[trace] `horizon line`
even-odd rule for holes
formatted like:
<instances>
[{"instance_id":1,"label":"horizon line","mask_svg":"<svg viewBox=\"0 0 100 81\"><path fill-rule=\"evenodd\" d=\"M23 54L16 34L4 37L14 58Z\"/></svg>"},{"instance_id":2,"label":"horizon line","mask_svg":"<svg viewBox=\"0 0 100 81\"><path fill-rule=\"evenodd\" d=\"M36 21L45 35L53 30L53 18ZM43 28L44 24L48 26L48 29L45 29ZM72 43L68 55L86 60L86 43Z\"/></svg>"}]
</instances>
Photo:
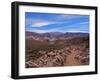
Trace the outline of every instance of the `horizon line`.
<instances>
[{"instance_id":1,"label":"horizon line","mask_svg":"<svg viewBox=\"0 0 100 81\"><path fill-rule=\"evenodd\" d=\"M88 33L89 35L89 32L83 31L68 31L64 32L58 31L52 31L42 32L30 31L26 31L24 32L29 32L42 33L49 33L53 32L66 33Z\"/></svg>"}]
</instances>

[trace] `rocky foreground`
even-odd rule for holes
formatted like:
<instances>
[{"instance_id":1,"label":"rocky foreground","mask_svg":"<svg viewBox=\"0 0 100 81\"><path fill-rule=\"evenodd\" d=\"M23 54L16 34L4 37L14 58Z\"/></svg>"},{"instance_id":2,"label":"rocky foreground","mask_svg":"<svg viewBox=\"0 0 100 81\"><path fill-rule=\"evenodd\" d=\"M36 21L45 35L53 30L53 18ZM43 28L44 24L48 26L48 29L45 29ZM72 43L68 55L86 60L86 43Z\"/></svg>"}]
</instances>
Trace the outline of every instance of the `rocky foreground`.
<instances>
[{"instance_id":1,"label":"rocky foreground","mask_svg":"<svg viewBox=\"0 0 100 81\"><path fill-rule=\"evenodd\" d=\"M31 59L26 61L26 68L30 68L41 67L49 67L64 66L72 66L85 65L89 65L89 48L88 48L86 43L83 43L79 45L72 45L67 47L67 45L65 48L57 50L58 49L53 49L50 51L44 51L42 50L38 51L38 54L42 55L41 56L35 60ZM29 58L29 56L26 57Z\"/></svg>"},{"instance_id":2,"label":"rocky foreground","mask_svg":"<svg viewBox=\"0 0 100 81\"><path fill-rule=\"evenodd\" d=\"M26 32L26 44L25 51L26 49L25 54L26 52L25 61L25 67L28 68L33 68L37 67L35 68L42 67L49 67L66 66L74 66L85 65L89 65L89 34L87 33L67 33L69 32L64 33L56 32L43 33L39 34L41 33L30 32Z\"/></svg>"}]
</instances>

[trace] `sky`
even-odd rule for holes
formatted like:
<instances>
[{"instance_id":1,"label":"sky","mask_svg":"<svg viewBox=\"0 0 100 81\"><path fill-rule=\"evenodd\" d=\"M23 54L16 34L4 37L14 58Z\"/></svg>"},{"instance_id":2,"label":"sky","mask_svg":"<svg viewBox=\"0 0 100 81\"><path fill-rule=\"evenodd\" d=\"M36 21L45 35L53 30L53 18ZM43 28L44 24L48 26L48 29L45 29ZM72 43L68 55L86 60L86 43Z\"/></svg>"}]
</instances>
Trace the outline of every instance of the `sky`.
<instances>
[{"instance_id":1,"label":"sky","mask_svg":"<svg viewBox=\"0 0 100 81\"><path fill-rule=\"evenodd\" d=\"M83 15L67 14L56 14L52 13L54 14L50 13L38 13L30 12L26 12L25 15L25 31L37 32L38 33L54 32L63 32L61 33L70 32L78 32L85 33L89 33L89 15Z\"/></svg>"}]
</instances>

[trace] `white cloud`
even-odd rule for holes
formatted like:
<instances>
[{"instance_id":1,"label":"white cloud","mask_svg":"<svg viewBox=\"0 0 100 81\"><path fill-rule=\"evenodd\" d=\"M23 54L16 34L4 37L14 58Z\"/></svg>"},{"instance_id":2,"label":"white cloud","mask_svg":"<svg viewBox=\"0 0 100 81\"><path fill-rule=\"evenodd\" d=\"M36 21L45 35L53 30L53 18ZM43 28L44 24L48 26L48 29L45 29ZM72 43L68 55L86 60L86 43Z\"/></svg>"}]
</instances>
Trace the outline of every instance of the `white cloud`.
<instances>
[{"instance_id":1,"label":"white cloud","mask_svg":"<svg viewBox=\"0 0 100 81\"><path fill-rule=\"evenodd\" d=\"M25 23L28 25L32 24L33 20L32 18L27 18Z\"/></svg>"},{"instance_id":2,"label":"white cloud","mask_svg":"<svg viewBox=\"0 0 100 81\"><path fill-rule=\"evenodd\" d=\"M50 21L40 21L38 22L34 22L30 25L33 27L39 27L46 26L54 23Z\"/></svg>"},{"instance_id":3,"label":"white cloud","mask_svg":"<svg viewBox=\"0 0 100 81\"><path fill-rule=\"evenodd\" d=\"M34 30L29 30L27 31L34 32L41 33L54 32L59 32L59 29L54 29L44 30L32 29Z\"/></svg>"},{"instance_id":4,"label":"white cloud","mask_svg":"<svg viewBox=\"0 0 100 81\"><path fill-rule=\"evenodd\" d=\"M30 27L41 27L46 26L52 24L57 23L57 21L49 21L36 19L35 20L31 18L27 18L26 21L26 25L30 25Z\"/></svg>"},{"instance_id":5,"label":"white cloud","mask_svg":"<svg viewBox=\"0 0 100 81\"><path fill-rule=\"evenodd\" d=\"M80 22L82 23L78 23L84 25L85 24L89 24L89 22Z\"/></svg>"},{"instance_id":6,"label":"white cloud","mask_svg":"<svg viewBox=\"0 0 100 81\"><path fill-rule=\"evenodd\" d=\"M70 32L75 33L79 32L83 33L87 33L87 31L78 30L74 29L69 29L71 30L67 30L66 32Z\"/></svg>"},{"instance_id":7,"label":"white cloud","mask_svg":"<svg viewBox=\"0 0 100 81\"><path fill-rule=\"evenodd\" d=\"M52 32L49 30L39 30L33 29L35 30L29 30L30 32L34 32L41 33Z\"/></svg>"},{"instance_id":8,"label":"white cloud","mask_svg":"<svg viewBox=\"0 0 100 81\"><path fill-rule=\"evenodd\" d=\"M27 31L34 32L41 33L45 33L47 31L43 30L29 30Z\"/></svg>"},{"instance_id":9,"label":"white cloud","mask_svg":"<svg viewBox=\"0 0 100 81\"><path fill-rule=\"evenodd\" d=\"M57 20L66 20L66 19L70 20L78 18L82 17L80 16L82 15L78 15L68 14L65 14L58 16Z\"/></svg>"}]
</instances>

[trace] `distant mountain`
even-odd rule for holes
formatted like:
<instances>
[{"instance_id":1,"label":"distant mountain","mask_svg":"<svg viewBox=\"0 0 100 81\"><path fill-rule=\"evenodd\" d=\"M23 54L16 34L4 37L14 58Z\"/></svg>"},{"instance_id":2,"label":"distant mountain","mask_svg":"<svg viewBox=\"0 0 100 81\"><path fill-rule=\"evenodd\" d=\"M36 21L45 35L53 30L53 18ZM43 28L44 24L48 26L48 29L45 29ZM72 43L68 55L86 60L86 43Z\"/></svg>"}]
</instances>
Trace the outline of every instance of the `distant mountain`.
<instances>
[{"instance_id":1,"label":"distant mountain","mask_svg":"<svg viewBox=\"0 0 100 81\"><path fill-rule=\"evenodd\" d=\"M82 37L89 36L89 34L88 33L84 33L76 32L78 33L74 32L76 33L68 32L64 33L58 32L52 32L42 33L30 32L26 31L25 36L26 34L26 38L31 38L41 40L47 39L48 40L52 40L53 39L54 40L62 38L69 38L78 37Z\"/></svg>"},{"instance_id":2,"label":"distant mountain","mask_svg":"<svg viewBox=\"0 0 100 81\"><path fill-rule=\"evenodd\" d=\"M47 33L43 33L42 35L46 37L52 38L56 38L60 36L61 35L63 35L63 33L59 32L49 32Z\"/></svg>"},{"instance_id":3,"label":"distant mountain","mask_svg":"<svg viewBox=\"0 0 100 81\"><path fill-rule=\"evenodd\" d=\"M28 36L41 36L41 34L34 32L25 32L25 35Z\"/></svg>"},{"instance_id":4,"label":"distant mountain","mask_svg":"<svg viewBox=\"0 0 100 81\"><path fill-rule=\"evenodd\" d=\"M76 33L67 32L66 31L65 36L81 36L82 37L90 35L88 34L90 33L84 33L76 32L78 33L74 32Z\"/></svg>"}]
</instances>

